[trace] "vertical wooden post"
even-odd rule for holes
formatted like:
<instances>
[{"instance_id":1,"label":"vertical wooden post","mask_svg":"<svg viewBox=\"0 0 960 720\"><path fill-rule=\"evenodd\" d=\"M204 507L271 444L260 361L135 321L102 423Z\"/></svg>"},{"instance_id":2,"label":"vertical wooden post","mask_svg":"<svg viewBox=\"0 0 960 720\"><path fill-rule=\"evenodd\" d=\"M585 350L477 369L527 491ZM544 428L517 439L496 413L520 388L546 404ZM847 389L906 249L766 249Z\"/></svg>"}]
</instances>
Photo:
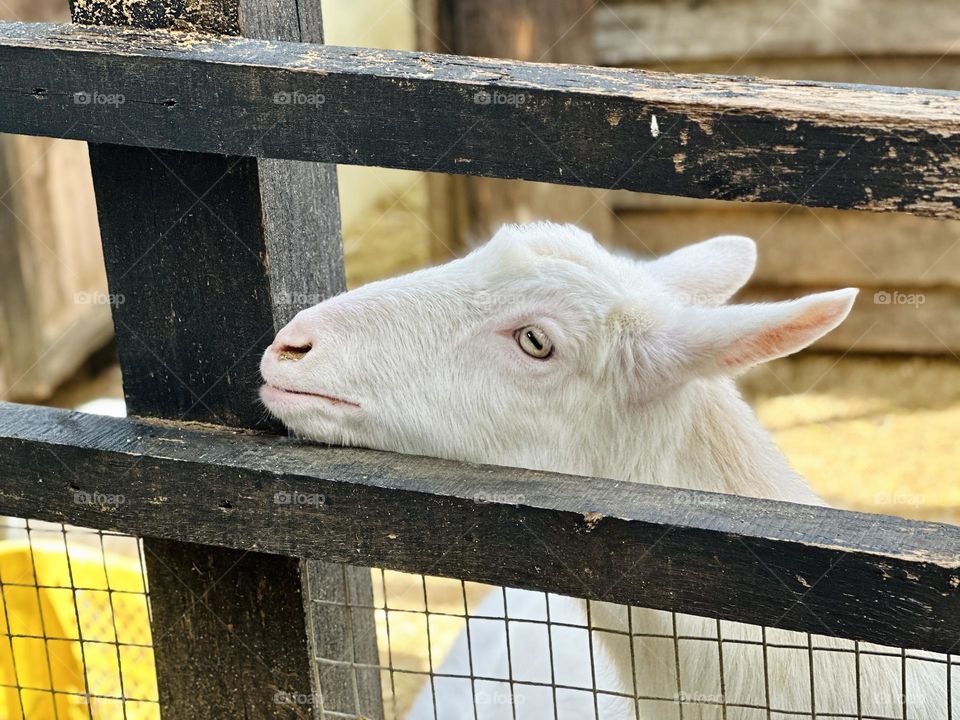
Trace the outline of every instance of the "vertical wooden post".
<instances>
[{"instance_id":1,"label":"vertical wooden post","mask_svg":"<svg viewBox=\"0 0 960 720\"><path fill-rule=\"evenodd\" d=\"M416 0L415 7L418 17L418 45L426 50L454 54L557 63L594 64L593 0ZM601 198L601 190L514 180L434 174L429 177L430 219L434 235L434 259L440 262L461 253L472 244L487 239L502 223L547 220L576 223L592 231L602 240L611 233L613 215ZM510 97L486 97L487 101L523 104L522 92ZM562 151L557 153L557 161L562 163Z\"/></svg>"},{"instance_id":2,"label":"vertical wooden post","mask_svg":"<svg viewBox=\"0 0 960 720\"><path fill-rule=\"evenodd\" d=\"M114 306L114 320L129 414L200 421L243 427L281 429L268 421L257 399L259 356L274 334L299 308L344 290L344 273L335 167L326 165L99 145L90 150L110 291L123 301ZM316 663L316 657L377 664L377 650L372 611L354 609L350 628L339 622L345 613L315 595L335 582L345 599L370 605L371 588L369 570L175 542L144 539L161 707L164 719L322 717L325 710L372 718L383 716L379 672ZM121 6L108 0L72 0L74 22L247 35L261 39L323 42L319 2L242 0L157 0ZM176 118L177 99L172 97L163 110ZM222 498L220 508L231 513L230 498ZM195 491L203 493L202 477Z\"/></svg>"}]
</instances>

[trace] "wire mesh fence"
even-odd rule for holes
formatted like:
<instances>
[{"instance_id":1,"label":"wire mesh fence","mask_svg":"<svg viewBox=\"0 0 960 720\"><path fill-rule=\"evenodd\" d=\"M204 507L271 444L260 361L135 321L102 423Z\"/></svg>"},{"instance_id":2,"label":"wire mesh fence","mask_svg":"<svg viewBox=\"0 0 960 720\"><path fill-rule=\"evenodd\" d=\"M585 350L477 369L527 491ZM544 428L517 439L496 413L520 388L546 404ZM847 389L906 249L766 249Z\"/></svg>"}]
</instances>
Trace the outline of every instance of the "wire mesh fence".
<instances>
[{"instance_id":1,"label":"wire mesh fence","mask_svg":"<svg viewBox=\"0 0 960 720\"><path fill-rule=\"evenodd\" d=\"M344 566L342 587L312 601L342 620L331 627L343 636L323 645L338 648L336 656L316 657L320 694L278 691L274 699L296 717L318 704L322 718L372 718L382 710L364 704L363 686L380 685L384 720L558 720L588 718L599 720L757 720L773 718L847 718L865 720L960 720L953 698L960 689L960 669L954 657L658 611L614 605L451 579L372 569L373 595L357 597ZM147 588L141 542L125 535L9 518L0 525L0 718L159 718ZM363 644L370 640L358 628L372 616L378 652L372 657Z\"/></svg>"},{"instance_id":2,"label":"wire mesh fence","mask_svg":"<svg viewBox=\"0 0 960 720\"><path fill-rule=\"evenodd\" d=\"M117 534L29 520L2 518L0 530L0 718L57 719L106 718L153 719L159 717L149 614L149 604L141 546L137 539Z\"/></svg>"},{"instance_id":3,"label":"wire mesh fence","mask_svg":"<svg viewBox=\"0 0 960 720\"><path fill-rule=\"evenodd\" d=\"M863 720L958 720L953 698L960 688L956 657L692 616L574 599L545 593L489 586L457 580L374 570L374 604L351 604L352 617L365 610L375 614L379 641L379 665L355 661L363 649L354 647L352 658L316 658L320 666L352 666L357 674L377 670L381 673L386 718L392 720L611 719L662 720L757 720L773 718L847 718ZM364 718L365 707L325 707L324 718ZM353 637L352 628L344 627L345 638Z\"/></svg>"}]
</instances>

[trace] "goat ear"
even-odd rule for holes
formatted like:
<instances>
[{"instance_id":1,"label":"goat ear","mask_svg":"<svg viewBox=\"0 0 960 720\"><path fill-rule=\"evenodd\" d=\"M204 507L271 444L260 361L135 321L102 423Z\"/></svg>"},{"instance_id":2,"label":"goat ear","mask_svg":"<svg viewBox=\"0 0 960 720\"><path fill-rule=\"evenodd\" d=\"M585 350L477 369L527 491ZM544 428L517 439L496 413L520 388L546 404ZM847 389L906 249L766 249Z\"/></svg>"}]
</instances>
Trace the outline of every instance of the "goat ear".
<instances>
[{"instance_id":1,"label":"goat ear","mask_svg":"<svg viewBox=\"0 0 960 720\"><path fill-rule=\"evenodd\" d=\"M757 256L756 245L753 240L740 236L720 236L682 248L648 263L646 268L684 304L715 306L722 305L745 284L755 269Z\"/></svg>"},{"instance_id":2,"label":"goat ear","mask_svg":"<svg viewBox=\"0 0 960 720\"><path fill-rule=\"evenodd\" d=\"M747 305L733 305L716 308L688 308L677 331L682 333L688 361L695 374L736 374L755 365L799 351L835 328L848 316L858 292L856 288L813 294L793 301Z\"/></svg>"}]
</instances>

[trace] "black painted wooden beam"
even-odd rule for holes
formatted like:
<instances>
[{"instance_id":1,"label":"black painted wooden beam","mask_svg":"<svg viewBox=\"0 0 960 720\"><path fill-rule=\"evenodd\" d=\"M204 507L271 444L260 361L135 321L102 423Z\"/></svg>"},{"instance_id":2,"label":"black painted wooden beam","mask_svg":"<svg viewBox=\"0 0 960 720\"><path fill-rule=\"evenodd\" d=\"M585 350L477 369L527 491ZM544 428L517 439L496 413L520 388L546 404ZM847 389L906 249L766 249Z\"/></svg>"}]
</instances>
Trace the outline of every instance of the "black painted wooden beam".
<instances>
[{"instance_id":1,"label":"black painted wooden beam","mask_svg":"<svg viewBox=\"0 0 960 720\"><path fill-rule=\"evenodd\" d=\"M318 300L344 290L343 266L335 166L316 163L138 147L134 145L91 144L90 151L109 286L120 302L112 307L128 411L134 415L183 420L206 420L239 427L264 426L265 416L256 399L259 353L308 296ZM161 710L166 719L320 717L329 711L347 711L375 719L383 716L379 672L318 664L316 657L376 663L378 653L372 609L354 613L356 641L347 657L331 654L346 647L341 638L350 632L318 602L332 581L349 586L354 599L373 593L369 571L233 549L145 537L143 547L151 591L151 617ZM194 38L201 32L243 34L266 40L323 42L319 3L293 0L149 0L133 4L99 0L71 0L74 22L136 26L136 32L159 27L189 28ZM92 88L88 94L72 95L74 105L104 106L102 92ZM310 705L276 703L277 691L311 699ZM127 98L105 98L119 108ZM217 658L217 672L211 672L210 658Z\"/></svg>"},{"instance_id":2,"label":"black painted wooden beam","mask_svg":"<svg viewBox=\"0 0 960 720\"><path fill-rule=\"evenodd\" d=\"M367 451L302 445L290 439L209 426L110 419L59 410L0 404L0 513L220 546L461 578L939 652L953 651L960 640L960 527L747 498Z\"/></svg>"},{"instance_id":3,"label":"black painted wooden beam","mask_svg":"<svg viewBox=\"0 0 960 720\"><path fill-rule=\"evenodd\" d=\"M192 151L406 168L733 200L770 201L960 218L960 94L955 92L712 76L672 75L629 70L536 64L409 52L330 47L207 36L192 33L9 23L0 27L0 131Z\"/></svg>"}]
</instances>

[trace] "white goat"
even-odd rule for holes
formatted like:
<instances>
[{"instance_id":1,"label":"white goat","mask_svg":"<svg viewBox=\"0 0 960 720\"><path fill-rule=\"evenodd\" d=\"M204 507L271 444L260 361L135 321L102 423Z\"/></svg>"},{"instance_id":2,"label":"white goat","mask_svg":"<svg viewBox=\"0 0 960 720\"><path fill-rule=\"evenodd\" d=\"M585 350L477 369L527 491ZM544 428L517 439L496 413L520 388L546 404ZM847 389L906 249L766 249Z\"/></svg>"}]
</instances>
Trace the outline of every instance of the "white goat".
<instances>
[{"instance_id":1,"label":"white goat","mask_svg":"<svg viewBox=\"0 0 960 720\"><path fill-rule=\"evenodd\" d=\"M647 262L612 255L577 227L540 224L504 227L486 246L446 265L367 285L301 312L278 335L262 359L262 399L270 411L301 437L329 443L814 504L822 503L781 454L736 389L732 377L754 365L798 351L834 328L847 316L858 291L846 289L779 303L724 305L754 271L756 251L752 240L722 236ZM816 650L813 673L806 652L745 645L737 649L724 642L725 701L795 710L784 717L810 717L813 693L817 712L899 718L905 692L911 720L946 719L946 666L941 662L909 661L906 688L901 688L901 658L860 657L859 681L853 675L854 653ZM597 632L621 693L675 697L673 702L639 702L639 717L649 720L677 717L677 676L682 674L683 718L767 718L766 711L731 707L721 714L717 643L705 641L639 640L632 649L623 636ZM671 636L675 630L671 614L632 609L633 631ZM621 606L591 603L591 626L626 629L626 610ZM517 710L517 717L553 717L553 706L539 700ZM683 618L681 632L716 633L716 623ZM633 700L613 705L606 717L635 717ZM807 635L770 631L778 640L807 645ZM853 643L817 638L814 647L851 648Z\"/></svg>"}]
</instances>

